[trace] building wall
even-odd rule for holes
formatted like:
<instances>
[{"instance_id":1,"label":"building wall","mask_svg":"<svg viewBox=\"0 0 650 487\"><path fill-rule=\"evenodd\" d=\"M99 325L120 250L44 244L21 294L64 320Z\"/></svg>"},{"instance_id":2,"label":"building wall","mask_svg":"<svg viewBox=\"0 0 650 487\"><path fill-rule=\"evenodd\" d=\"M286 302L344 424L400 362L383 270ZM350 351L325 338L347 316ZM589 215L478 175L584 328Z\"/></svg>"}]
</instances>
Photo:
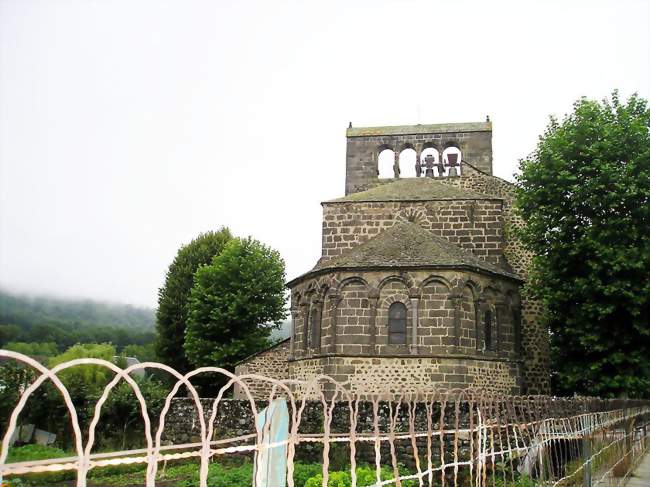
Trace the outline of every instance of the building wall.
<instances>
[{"instance_id":1,"label":"building wall","mask_svg":"<svg viewBox=\"0 0 650 487\"><path fill-rule=\"evenodd\" d=\"M375 394L384 394L395 399L403 395L431 392L435 389L453 389L478 388L493 392L512 394L520 394L520 363L513 361L506 361L437 357L368 357L341 356L298 360L290 362L290 377L308 383L320 375L325 374L345 385L345 389L358 398L363 399ZM295 387L295 393L300 396L316 398L322 389L332 394L333 390L325 381L321 380L317 389L303 385ZM339 398L345 399L344 393L339 392Z\"/></svg>"},{"instance_id":2,"label":"building wall","mask_svg":"<svg viewBox=\"0 0 650 487\"><path fill-rule=\"evenodd\" d=\"M504 257L505 250L503 201L499 198L482 200L446 200L391 202L333 202L323 203L322 244L322 259L326 260L338 255L366 241L400 221L413 221L438 236L442 237L479 257L496 264L506 264Z\"/></svg>"},{"instance_id":3,"label":"building wall","mask_svg":"<svg viewBox=\"0 0 650 487\"><path fill-rule=\"evenodd\" d=\"M492 174L492 123L457 124L443 124L435 126L388 127L382 130L348 129L347 134L346 167L346 195L368 189L378 180L378 154L385 149L390 149L398 153L407 148L415 149L418 159L425 148L434 147L441 155L445 148L452 146L460 149L463 159L471 162L486 173Z\"/></svg>"},{"instance_id":4,"label":"building wall","mask_svg":"<svg viewBox=\"0 0 650 487\"><path fill-rule=\"evenodd\" d=\"M257 354L245 360L235 367L235 375L242 376L248 374L260 375L282 380L289 378L289 355L290 343L288 339L267 350ZM252 397L262 399L267 398L272 388L272 384L258 380L246 380L242 381L248 386ZM239 399L246 399L247 395L241 385L235 383L234 388L233 397Z\"/></svg>"},{"instance_id":5,"label":"building wall","mask_svg":"<svg viewBox=\"0 0 650 487\"><path fill-rule=\"evenodd\" d=\"M390 271L332 272L303 281L292 289L292 317L294 321L294 340L290 353L293 358L315 358L327 355L366 356L406 356L413 355L446 356L453 355L502 360L515 360L519 358L515 337L517 333L513 312L519 308L518 283L498 276L488 276L472 272L445 270L436 271L414 270L397 273ZM388 308L397 300L407 306L407 344L390 344L388 338ZM483 317L488 309L492 312L493 321L491 341L494 345L492 350L484 350L485 341ZM314 311L321 317L320 343L314 343L309 317ZM417 305L417 325L414 330L413 317Z\"/></svg>"}]
</instances>

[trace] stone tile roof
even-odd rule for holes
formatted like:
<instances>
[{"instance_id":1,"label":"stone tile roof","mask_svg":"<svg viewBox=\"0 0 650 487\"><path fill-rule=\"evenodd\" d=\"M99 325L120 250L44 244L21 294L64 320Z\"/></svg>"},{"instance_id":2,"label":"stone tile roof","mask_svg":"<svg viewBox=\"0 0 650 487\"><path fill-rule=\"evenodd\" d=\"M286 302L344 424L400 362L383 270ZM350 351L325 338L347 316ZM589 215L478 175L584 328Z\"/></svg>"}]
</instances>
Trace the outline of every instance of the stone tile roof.
<instances>
[{"instance_id":1,"label":"stone tile roof","mask_svg":"<svg viewBox=\"0 0 650 487\"><path fill-rule=\"evenodd\" d=\"M454 133L459 132L479 132L492 131L492 122L471 122L469 123L455 123L415 125L390 126L368 127L351 127L346 130L346 137L382 136L380 135L401 135L424 134Z\"/></svg>"},{"instance_id":2,"label":"stone tile roof","mask_svg":"<svg viewBox=\"0 0 650 487\"><path fill-rule=\"evenodd\" d=\"M422 178L408 178L393 180L379 185L365 191L350 194L344 197L327 201L324 203L355 202L392 201L419 201L447 199L483 199L500 199L490 196L465 190L452 185L443 183L431 178L420 177Z\"/></svg>"},{"instance_id":3,"label":"stone tile roof","mask_svg":"<svg viewBox=\"0 0 650 487\"><path fill-rule=\"evenodd\" d=\"M395 225L369 240L332 259L320 262L310 271L302 277L325 270L385 268L390 267L398 268L402 267L445 268L459 268L503 276L522 281L520 277L488 262L483 261L471 253L453 244L441 237L436 236L414 223L404 222Z\"/></svg>"}]
</instances>

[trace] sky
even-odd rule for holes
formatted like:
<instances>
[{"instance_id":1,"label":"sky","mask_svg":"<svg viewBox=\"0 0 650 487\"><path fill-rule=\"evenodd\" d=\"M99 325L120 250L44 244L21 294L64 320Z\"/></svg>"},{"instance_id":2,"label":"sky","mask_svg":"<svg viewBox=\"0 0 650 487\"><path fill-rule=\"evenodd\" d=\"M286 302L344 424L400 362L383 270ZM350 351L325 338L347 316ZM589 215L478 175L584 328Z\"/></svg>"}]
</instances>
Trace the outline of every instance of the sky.
<instances>
[{"instance_id":1,"label":"sky","mask_svg":"<svg viewBox=\"0 0 650 487\"><path fill-rule=\"evenodd\" d=\"M13 291L87 298L154 307L168 267L180 246L202 232L228 226L237 236L252 236L281 252L290 279L310 269L320 256L321 201L344 195L345 163L345 131L350 121L356 126L483 121L488 114L493 123L494 174L511 181L519 160L532 152L551 115L563 116L581 95L601 100L617 88L624 98L635 92L650 99L650 0L586 1L328 1L0 0L0 286Z\"/></svg>"}]
</instances>

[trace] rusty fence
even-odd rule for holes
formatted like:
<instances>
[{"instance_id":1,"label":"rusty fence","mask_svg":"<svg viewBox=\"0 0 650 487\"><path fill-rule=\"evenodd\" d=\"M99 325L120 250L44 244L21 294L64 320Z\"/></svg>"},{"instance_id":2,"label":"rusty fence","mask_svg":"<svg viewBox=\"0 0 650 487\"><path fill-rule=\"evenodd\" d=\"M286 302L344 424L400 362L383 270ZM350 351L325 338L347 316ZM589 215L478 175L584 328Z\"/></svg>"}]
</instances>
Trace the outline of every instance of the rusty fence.
<instances>
[{"instance_id":1,"label":"rusty fence","mask_svg":"<svg viewBox=\"0 0 650 487\"><path fill-rule=\"evenodd\" d=\"M207 487L210 463L229 458L251 457L257 465L251 484L261 487L304 487L294 483L294 463L302 459L322 464L322 485L326 487L335 469L348 473L350 485L445 486L498 487L540 485L566 486L579 485L623 485L647 450L650 401L501 395L481 390L446 390L438 389L365 391L363 396L352 395L345 386L324 375L304 380L281 380L255 375L236 375L216 367L201 368L184 375L160 363L141 363L124 368L100 359L77 359L48 368L32 358L13 352L0 350L1 361L14 361L35 371L34 380L24 388L8 419L0 454L0 477L6 481L30 473L76 471L76 486L86 486L89 470L125 464L146 465L145 486L156 486L160 465L172 460L197 460L198 486ZM73 437L75 456L34 461L7 463L10 445L29 399L47 380L57 389L65 403ZM142 416L143 448L103 453L93 452L104 403L122 380L131 387ZM69 368L92 365L106 368L114 374L95 405L87 429L82 430L71 396L59 375ZM174 383L157 417L151 418L145 398L132 374L142 369L171 375ZM183 394L193 406L197 441L171 442L165 432L175 397ZM241 431L224 431L215 424L235 385L245 398L242 404L251 412ZM226 382L214 399L201 399L192 381L211 374L221 376ZM281 465L281 476L271 481L259 465L274 452L273 466ZM286 413L285 423L267 406L280 404ZM360 466L372 472L372 480L358 477ZM251 389L259 390L263 384L266 399L254 398Z\"/></svg>"}]
</instances>

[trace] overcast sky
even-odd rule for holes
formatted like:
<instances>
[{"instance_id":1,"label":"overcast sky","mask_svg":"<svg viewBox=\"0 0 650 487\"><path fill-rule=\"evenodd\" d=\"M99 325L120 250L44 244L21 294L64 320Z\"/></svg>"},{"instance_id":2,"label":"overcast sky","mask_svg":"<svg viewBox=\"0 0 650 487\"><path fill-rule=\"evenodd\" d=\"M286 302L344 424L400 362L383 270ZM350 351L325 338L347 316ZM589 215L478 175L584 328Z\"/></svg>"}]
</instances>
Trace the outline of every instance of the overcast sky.
<instances>
[{"instance_id":1,"label":"overcast sky","mask_svg":"<svg viewBox=\"0 0 650 487\"><path fill-rule=\"evenodd\" d=\"M58 1L0 0L0 286L16 290L154 306L167 268L179 247L201 232L227 225L239 236L251 235L279 250L286 261L288 279L308 270L320 256L321 201L344 195L345 129L351 120L355 126L481 121L489 114L494 124L494 174L511 180L519 159L532 151L551 114L563 115L580 95L601 99L617 87L625 97L634 92L650 98L650 1L377 1L172 1L150 0Z\"/></svg>"}]
</instances>

